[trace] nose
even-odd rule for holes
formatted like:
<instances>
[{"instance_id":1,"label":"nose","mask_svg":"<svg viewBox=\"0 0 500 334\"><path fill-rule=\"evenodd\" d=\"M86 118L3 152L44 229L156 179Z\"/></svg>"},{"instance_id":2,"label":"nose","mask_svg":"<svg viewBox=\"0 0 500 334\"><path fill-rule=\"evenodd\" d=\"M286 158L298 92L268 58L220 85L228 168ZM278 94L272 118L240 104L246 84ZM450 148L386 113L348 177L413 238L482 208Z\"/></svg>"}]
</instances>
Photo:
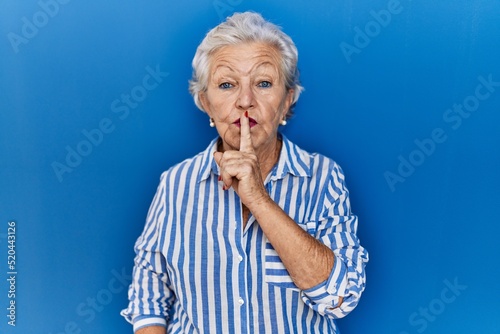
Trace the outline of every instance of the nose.
<instances>
[{"instance_id":1,"label":"nose","mask_svg":"<svg viewBox=\"0 0 500 334\"><path fill-rule=\"evenodd\" d=\"M240 90L237 101L237 106L239 109L246 110L253 108L255 104L255 98L254 93L250 84L240 85Z\"/></svg>"}]
</instances>

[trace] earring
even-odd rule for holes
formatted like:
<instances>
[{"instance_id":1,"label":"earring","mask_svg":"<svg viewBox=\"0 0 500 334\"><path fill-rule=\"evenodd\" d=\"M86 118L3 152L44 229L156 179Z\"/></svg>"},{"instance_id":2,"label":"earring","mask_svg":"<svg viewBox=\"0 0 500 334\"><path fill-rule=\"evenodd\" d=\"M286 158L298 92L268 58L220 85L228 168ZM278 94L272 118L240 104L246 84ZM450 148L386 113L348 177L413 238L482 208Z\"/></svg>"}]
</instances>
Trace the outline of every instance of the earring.
<instances>
[{"instance_id":1,"label":"earring","mask_svg":"<svg viewBox=\"0 0 500 334\"><path fill-rule=\"evenodd\" d=\"M215 124L213 118L210 118L210 121L209 126L211 127L215 127Z\"/></svg>"},{"instance_id":2,"label":"earring","mask_svg":"<svg viewBox=\"0 0 500 334\"><path fill-rule=\"evenodd\" d=\"M283 126L284 126L288 123L287 122L285 118L279 123Z\"/></svg>"}]
</instances>

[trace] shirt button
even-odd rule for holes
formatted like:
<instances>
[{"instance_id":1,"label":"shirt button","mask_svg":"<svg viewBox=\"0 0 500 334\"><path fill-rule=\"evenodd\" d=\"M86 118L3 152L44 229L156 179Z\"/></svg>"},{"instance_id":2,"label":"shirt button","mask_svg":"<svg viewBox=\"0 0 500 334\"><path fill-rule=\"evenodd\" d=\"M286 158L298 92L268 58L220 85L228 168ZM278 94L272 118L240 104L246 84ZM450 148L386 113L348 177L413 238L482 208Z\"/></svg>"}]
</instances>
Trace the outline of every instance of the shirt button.
<instances>
[{"instance_id":1,"label":"shirt button","mask_svg":"<svg viewBox=\"0 0 500 334\"><path fill-rule=\"evenodd\" d=\"M240 255L239 254L238 259L240 262L243 260L243 257Z\"/></svg>"},{"instance_id":2,"label":"shirt button","mask_svg":"<svg viewBox=\"0 0 500 334\"><path fill-rule=\"evenodd\" d=\"M241 306L242 305L244 304L244 300L241 298L239 298L238 302Z\"/></svg>"}]
</instances>

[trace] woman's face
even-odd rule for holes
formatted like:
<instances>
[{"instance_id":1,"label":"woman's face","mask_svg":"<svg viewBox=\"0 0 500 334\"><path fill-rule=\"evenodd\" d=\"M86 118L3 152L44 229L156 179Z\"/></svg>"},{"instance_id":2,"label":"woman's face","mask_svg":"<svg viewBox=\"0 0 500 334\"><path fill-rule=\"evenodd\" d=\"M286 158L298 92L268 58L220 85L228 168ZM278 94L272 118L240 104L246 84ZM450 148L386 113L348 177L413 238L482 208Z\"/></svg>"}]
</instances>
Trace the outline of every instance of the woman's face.
<instances>
[{"instance_id":1,"label":"woman's face","mask_svg":"<svg viewBox=\"0 0 500 334\"><path fill-rule=\"evenodd\" d=\"M293 96L293 89L286 91L283 77L280 71L281 56L275 48L263 43L244 43L236 45L223 47L211 56L207 91L200 94L200 100L204 109L214 121L218 132L223 140L224 150L238 150L240 145L240 117L247 110L250 122L252 140L255 150L263 152L275 148L277 137L277 128L287 113L291 104Z\"/></svg>"}]
</instances>

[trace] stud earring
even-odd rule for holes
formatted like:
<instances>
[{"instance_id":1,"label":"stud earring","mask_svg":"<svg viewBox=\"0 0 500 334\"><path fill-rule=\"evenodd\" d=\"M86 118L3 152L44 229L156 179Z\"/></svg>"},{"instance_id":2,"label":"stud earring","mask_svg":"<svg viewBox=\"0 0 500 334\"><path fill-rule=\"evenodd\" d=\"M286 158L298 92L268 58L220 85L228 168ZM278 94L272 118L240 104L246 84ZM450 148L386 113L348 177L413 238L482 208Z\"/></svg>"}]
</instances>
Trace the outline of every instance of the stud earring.
<instances>
[{"instance_id":1,"label":"stud earring","mask_svg":"<svg viewBox=\"0 0 500 334\"><path fill-rule=\"evenodd\" d=\"M288 123L287 122L285 118L279 123L283 126L284 126Z\"/></svg>"},{"instance_id":2,"label":"stud earring","mask_svg":"<svg viewBox=\"0 0 500 334\"><path fill-rule=\"evenodd\" d=\"M209 126L211 127L215 127L215 124L213 118L210 118L210 121Z\"/></svg>"}]
</instances>

